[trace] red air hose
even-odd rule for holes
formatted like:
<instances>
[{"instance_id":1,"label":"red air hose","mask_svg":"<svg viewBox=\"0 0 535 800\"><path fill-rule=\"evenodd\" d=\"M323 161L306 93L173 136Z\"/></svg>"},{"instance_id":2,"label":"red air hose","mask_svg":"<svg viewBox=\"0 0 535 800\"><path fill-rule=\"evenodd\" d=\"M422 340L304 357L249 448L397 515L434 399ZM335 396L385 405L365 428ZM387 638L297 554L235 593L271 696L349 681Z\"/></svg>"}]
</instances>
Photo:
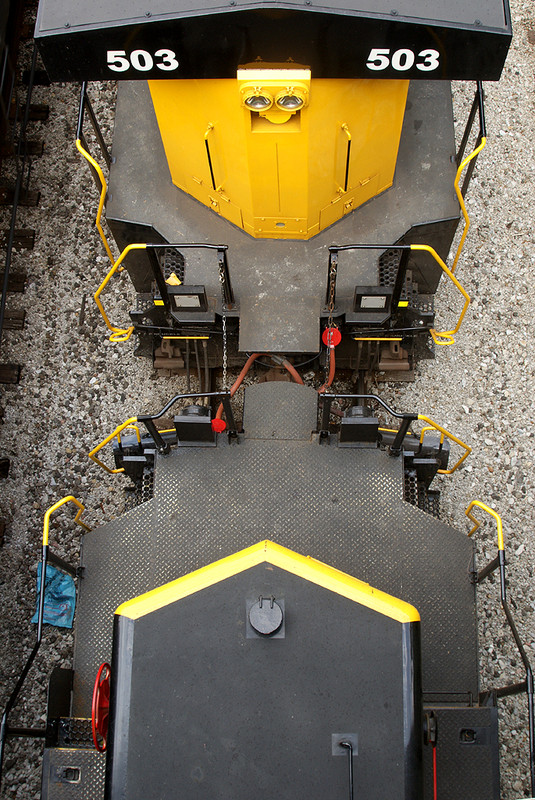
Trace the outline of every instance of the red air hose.
<instances>
[{"instance_id":1,"label":"red air hose","mask_svg":"<svg viewBox=\"0 0 535 800\"><path fill-rule=\"evenodd\" d=\"M254 361L262 355L262 353L253 353L247 360L238 377L230 389L230 395L232 398L242 383ZM293 365L285 359L282 359L282 364L292 377L297 384L305 385L303 380ZM216 413L215 419L222 419L223 413L223 405L221 402Z\"/></svg>"},{"instance_id":2,"label":"red air hose","mask_svg":"<svg viewBox=\"0 0 535 800\"><path fill-rule=\"evenodd\" d=\"M334 379L336 365L335 364L335 353L334 346L330 346L329 365L329 373L327 382L325 383L319 388L318 393L323 393L331 386Z\"/></svg>"},{"instance_id":3,"label":"red air hose","mask_svg":"<svg viewBox=\"0 0 535 800\"><path fill-rule=\"evenodd\" d=\"M303 380L295 368L288 360L284 359L282 363L283 365L293 378L295 382L299 384L304 385L304 381Z\"/></svg>"},{"instance_id":4,"label":"red air hose","mask_svg":"<svg viewBox=\"0 0 535 800\"><path fill-rule=\"evenodd\" d=\"M329 372L327 382L325 383L319 388L318 393L323 393L330 387L334 379L335 371L335 347L341 342L342 338L340 330L336 327L328 327L324 329L322 336L322 340L328 349L329 355Z\"/></svg>"},{"instance_id":5,"label":"red air hose","mask_svg":"<svg viewBox=\"0 0 535 800\"><path fill-rule=\"evenodd\" d=\"M232 398L237 391L255 360L263 354L260 353L253 353L247 360L239 375L235 382L232 386L230 390L230 395ZM220 403L216 415L215 419L221 419L223 414L223 405L224 404Z\"/></svg>"}]
</instances>

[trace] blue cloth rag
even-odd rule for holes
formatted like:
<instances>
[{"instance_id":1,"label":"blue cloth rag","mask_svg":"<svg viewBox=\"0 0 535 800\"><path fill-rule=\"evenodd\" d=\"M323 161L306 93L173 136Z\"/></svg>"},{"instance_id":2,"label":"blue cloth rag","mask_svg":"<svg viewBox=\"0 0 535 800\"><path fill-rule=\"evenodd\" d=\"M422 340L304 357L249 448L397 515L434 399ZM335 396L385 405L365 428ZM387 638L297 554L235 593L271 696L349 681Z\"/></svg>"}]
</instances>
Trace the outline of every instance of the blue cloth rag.
<instances>
[{"instance_id":1,"label":"blue cloth rag","mask_svg":"<svg viewBox=\"0 0 535 800\"><path fill-rule=\"evenodd\" d=\"M72 576L51 565L47 565L46 574L44 608L43 622L58 627L72 628L75 608L76 596L75 584ZM36 611L31 620L34 624L38 622L38 614L42 564L39 562L37 573L37 594Z\"/></svg>"}]
</instances>

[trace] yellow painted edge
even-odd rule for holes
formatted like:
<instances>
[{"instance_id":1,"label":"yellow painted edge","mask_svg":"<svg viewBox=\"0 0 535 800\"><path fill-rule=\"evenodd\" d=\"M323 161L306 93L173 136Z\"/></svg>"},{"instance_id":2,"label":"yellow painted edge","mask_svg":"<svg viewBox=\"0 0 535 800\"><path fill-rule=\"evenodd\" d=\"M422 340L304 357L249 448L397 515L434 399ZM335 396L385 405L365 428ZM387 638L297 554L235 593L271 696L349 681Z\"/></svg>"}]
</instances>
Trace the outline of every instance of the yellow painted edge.
<instances>
[{"instance_id":1,"label":"yellow painted edge","mask_svg":"<svg viewBox=\"0 0 535 800\"><path fill-rule=\"evenodd\" d=\"M408 307L409 303L409 301L399 301L398 303L398 307Z\"/></svg>"},{"instance_id":2,"label":"yellow painted edge","mask_svg":"<svg viewBox=\"0 0 535 800\"><path fill-rule=\"evenodd\" d=\"M164 301L162 300L156 300L155 298L154 303L154 305L157 306L164 306Z\"/></svg>"},{"instance_id":3,"label":"yellow painted edge","mask_svg":"<svg viewBox=\"0 0 535 800\"><path fill-rule=\"evenodd\" d=\"M310 557L305 557L275 543L266 540L220 560L120 605L115 613L134 620L144 616L175 601L193 594L261 563L266 562L371 609L400 623L409 623L420 619L418 612L413 606L319 561Z\"/></svg>"}]
</instances>

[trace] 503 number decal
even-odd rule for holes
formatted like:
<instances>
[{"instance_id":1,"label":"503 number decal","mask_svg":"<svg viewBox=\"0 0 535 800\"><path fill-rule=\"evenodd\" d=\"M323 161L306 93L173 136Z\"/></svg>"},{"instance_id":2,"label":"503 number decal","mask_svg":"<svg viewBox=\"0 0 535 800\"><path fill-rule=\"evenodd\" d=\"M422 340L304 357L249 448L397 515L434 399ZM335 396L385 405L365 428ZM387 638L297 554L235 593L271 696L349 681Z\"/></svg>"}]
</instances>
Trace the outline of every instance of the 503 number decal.
<instances>
[{"instance_id":1,"label":"503 number decal","mask_svg":"<svg viewBox=\"0 0 535 800\"><path fill-rule=\"evenodd\" d=\"M390 66L397 71L408 71L414 66L421 71L433 71L439 67L439 51L432 49L425 49L416 54L413 50L404 48L396 50L390 55L391 49L372 48L368 57L366 65L370 70L379 71L386 69Z\"/></svg>"},{"instance_id":2,"label":"503 number decal","mask_svg":"<svg viewBox=\"0 0 535 800\"><path fill-rule=\"evenodd\" d=\"M143 72L150 71L155 67L163 71L172 71L177 69L179 64L174 51L167 49L159 49L153 55L146 50L139 49L132 51L128 57L125 50L111 50L107 51L107 62L109 69L115 72L124 72L131 68Z\"/></svg>"}]
</instances>

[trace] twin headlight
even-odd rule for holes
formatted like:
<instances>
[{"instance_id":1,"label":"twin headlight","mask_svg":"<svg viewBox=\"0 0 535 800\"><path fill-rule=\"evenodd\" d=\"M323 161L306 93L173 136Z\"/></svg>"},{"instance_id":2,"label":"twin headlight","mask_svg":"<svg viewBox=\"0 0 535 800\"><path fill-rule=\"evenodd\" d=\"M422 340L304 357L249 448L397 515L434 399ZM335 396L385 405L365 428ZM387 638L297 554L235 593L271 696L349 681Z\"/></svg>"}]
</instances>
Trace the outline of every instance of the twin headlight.
<instances>
[{"instance_id":1,"label":"twin headlight","mask_svg":"<svg viewBox=\"0 0 535 800\"><path fill-rule=\"evenodd\" d=\"M254 89L250 89L244 94L243 103L251 110L260 112L269 110L274 105L282 111L290 112L294 112L304 107L306 102L306 96L305 92L298 88L288 87L274 97L261 87L255 87Z\"/></svg>"},{"instance_id":2,"label":"twin headlight","mask_svg":"<svg viewBox=\"0 0 535 800\"><path fill-rule=\"evenodd\" d=\"M251 65L238 70L237 76L243 105L250 110L277 121L277 113L287 119L307 105L308 101L310 82L310 70L305 68L274 68L264 69Z\"/></svg>"}]
</instances>

